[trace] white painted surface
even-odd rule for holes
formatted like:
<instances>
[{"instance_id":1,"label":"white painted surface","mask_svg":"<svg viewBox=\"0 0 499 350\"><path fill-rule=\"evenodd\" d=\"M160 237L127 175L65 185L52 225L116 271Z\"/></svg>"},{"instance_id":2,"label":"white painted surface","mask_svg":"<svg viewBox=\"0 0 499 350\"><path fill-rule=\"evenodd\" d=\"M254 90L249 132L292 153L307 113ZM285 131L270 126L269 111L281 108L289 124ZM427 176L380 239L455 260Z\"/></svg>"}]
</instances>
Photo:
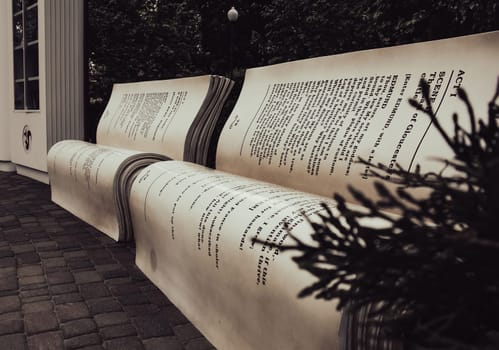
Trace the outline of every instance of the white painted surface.
<instances>
[{"instance_id":1,"label":"white painted surface","mask_svg":"<svg viewBox=\"0 0 499 350\"><path fill-rule=\"evenodd\" d=\"M8 56L9 50L1 49L0 52L0 163L0 171L4 171L9 168L8 161L10 161L9 121L10 104L9 95L10 92L8 84L12 81L8 64L9 60ZM8 36L11 31L8 25L8 7L9 1L0 1L0 48L5 48L8 44Z\"/></svg>"},{"instance_id":2,"label":"white painted surface","mask_svg":"<svg viewBox=\"0 0 499 350\"><path fill-rule=\"evenodd\" d=\"M47 161L47 152L51 145L60 140L67 139L83 139L83 70L83 0L38 0L39 96L39 110L35 111L14 110L12 10L12 1L0 1L0 47L7 49L0 51L0 161L12 161L17 167L17 172L46 183ZM23 145L23 131L25 127L29 128L31 135L31 146L27 151Z\"/></svg>"}]
</instances>

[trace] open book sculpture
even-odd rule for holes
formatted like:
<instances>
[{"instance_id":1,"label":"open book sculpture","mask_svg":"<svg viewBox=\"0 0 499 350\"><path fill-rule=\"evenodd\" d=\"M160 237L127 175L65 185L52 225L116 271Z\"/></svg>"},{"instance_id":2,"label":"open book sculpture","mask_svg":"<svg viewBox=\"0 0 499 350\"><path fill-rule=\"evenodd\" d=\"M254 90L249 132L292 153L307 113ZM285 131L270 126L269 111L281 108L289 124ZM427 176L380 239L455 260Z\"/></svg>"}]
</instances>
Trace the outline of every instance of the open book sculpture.
<instances>
[{"instance_id":1,"label":"open book sculpture","mask_svg":"<svg viewBox=\"0 0 499 350\"><path fill-rule=\"evenodd\" d=\"M418 163L426 170L440 171L444 165L432 157L449 158L452 153L425 115L408 105L408 98L422 99L418 85L422 77L429 82L438 117L449 130L453 129L452 114L468 115L456 94L456 87L464 87L475 106L477 115L487 115L487 104L495 89L498 74L499 32L478 35L311 59L247 70L242 92L220 136L217 152L217 170L178 161L158 162L144 169L132 186L130 203L136 241L137 265L219 349L363 349L371 349L369 337L377 332L359 332L352 328L353 323L336 311L334 303L311 299L297 299L298 292L315 281L313 277L300 269L290 260L291 252L281 252L267 244L254 244L252 238L279 245L287 242L288 233L283 224L287 223L291 233L306 242L313 230L304 218L314 220L314 214L322 212L321 201L334 210L334 202L328 199L335 191L347 196L348 183L367 193L373 188L368 165L355 162L361 157L373 163L382 162L391 168L399 164L410 170ZM378 338L372 344L382 344Z\"/></svg>"},{"instance_id":2,"label":"open book sculpture","mask_svg":"<svg viewBox=\"0 0 499 350\"><path fill-rule=\"evenodd\" d=\"M218 349L360 349L369 345L372 339L364 339L377 332L360 332L351 325L357 324L335 310L335 305L321 300L297 298L298 292L315 281L291 261L289 252L282 253L275 247L286 243L290 232L305 242L313 231L307 221L323 211L322 202L334 211L335 203L329 199L335 191L349 198L348 184L374 195L368 165L356 162L360 157L372 163L384 163L391 169L399 164L410 170L418 163L426 170L440 171L443 165L431 157L448 158L452 154L426 116L409 106L408 98L422 99L419 82L422 77L430 84L431 96L442 124L452 130L452 113L466 114L456 95L456 88L464 87L477 109L477 115L484 115L498 75L499 31L477 35L310 59L247 70L242 92L218 140L216 170L181 160L181 146L160 152L178 160L156 162L146 167L132 179L129 204L137 255L136 264L185 314ZM59 197L96 196L84 192L85 186L66 195L58 193L71 184L71 170L60 168L56 164L74 164L79 157L62 150L73 146L63 143L54 149L49 157L51 177L67 184L54 191ZM111 113L99 132L111 132L126 125ZM93 208L73 206L73 210L82 216ZM94 181L96 165L91 165L89 181ZM147 143L141 150L159 152ZM126 138L111 146L126 147ZM172 142L183 146L183 134ZM191 137L192 145L205 137ZM97 164L93 157L87 156L89 164ZM254 243L255 237L266 244ZM199 159L185 156L184 160Z\"/></svg>"},{"instance_id":3,"label":"open book sculpture","mask_svg":"<svg viewBox=\"0 0 499 350\"><path fill-rule=\"evenodd\" d=\"M212 134L223 105L233 85L231 80L217 76L203 76L198 77L135 83L115 84L109 101L98 124L97 133L97 144L73 140L60 141L51 148L48 155L48 170L51 183L52 200L83 220L87 222L116 240L127 240L132 238L131 224L129 220L127 199L130 186L138 171L145 166L158 160L173 159L192 161L205 165Z\"/></svg>"}]
</instances>

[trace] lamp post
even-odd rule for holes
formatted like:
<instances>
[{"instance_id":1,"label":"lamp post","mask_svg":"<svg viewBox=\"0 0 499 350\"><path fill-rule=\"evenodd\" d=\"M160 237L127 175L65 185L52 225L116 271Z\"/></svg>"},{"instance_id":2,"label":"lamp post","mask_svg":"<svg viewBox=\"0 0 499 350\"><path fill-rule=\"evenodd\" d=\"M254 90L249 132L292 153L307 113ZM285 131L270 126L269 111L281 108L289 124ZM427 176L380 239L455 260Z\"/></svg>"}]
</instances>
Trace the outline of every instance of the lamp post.
<instances>
[{"instance_id":1,"label":"lamp post","mask_svg":"<svg viewBox=\"0 0 499 350\"><path fill-rule=\"evenodd\" d=\"M238 11L234 8L236 7L232 6L231 9L229 9L227 13L227 17L229 21L229 34L230 36L229 41L230 39L229 46L229 67L230 71L229 73L231 78L232 78L233 70L233 27L239 16Z\"/></svg>"}]
</instances>

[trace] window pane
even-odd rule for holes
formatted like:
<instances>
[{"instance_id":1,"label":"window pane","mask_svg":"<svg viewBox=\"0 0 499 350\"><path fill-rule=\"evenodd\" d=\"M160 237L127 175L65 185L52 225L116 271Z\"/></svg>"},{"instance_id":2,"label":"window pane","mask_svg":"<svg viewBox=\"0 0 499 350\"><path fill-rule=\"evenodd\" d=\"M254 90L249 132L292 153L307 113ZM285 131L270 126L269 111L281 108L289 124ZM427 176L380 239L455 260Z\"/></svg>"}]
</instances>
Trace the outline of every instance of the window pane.
<instances>
[{"instance_id":1,"label":"window pane","mask_svg":"<svg viewBox=\"0 0 499 350\"><path fill-rule=\"evenodd\" d=\"M17 47L22 45L23 36L23 32L22 13L18 15L14 16L13 23L13 35L14 47Z\"/></svg>"},{"instance_id":2,"label":"window pane","mask_svg":"<svg viewBox=\"0 0 499 350\"><path fill-rule=\"evenodd\" d=\"M28 43L30 42L38 39L38 27L37 20L38 22L37 11L37 7L34 7L26 12L25 29L25 39Z\"/></svg>"},{"instance_id":3,"label":"window pane","mask_svg":"<svg viewBox=\"0 0 499 350\"><path fill-rule=\"evenodd\" d=\"M27 78L32 77L38 76L39 74L38 61L38 44L32 44L34 45L30 45L27 47L26 58L26 72Z\"/></svg>"},{"instance_id":4,"label":"window pane","mask_svg":"<svg viewBox=\"0 0 499 350\"><path fill-rule=\"evenodd\" d=\"M22 82L18 83L15 83L15 87L14 91L15 97L15 109L24 109L24 83Z\"/></svg>"},{"instance_id":5,"label":"window pane","mask_svg":"<svg viewBox=\"0 0 499 350\"><path fill-rule=\"evenodd\" d=\"M23 57L23 48L19 48L14 50L14 79L21 79L24 77L23 66L24 62Z\"/></svg>"},{"instance_id":6,"label":"window pane","mask_svg":"<svg viewBox=\"0 0 499 350\"><path fill-rule=\"evenodd\" d=\"M13 13L16 13L22 10L22 0L13 0L12 3Z\"/></svg>"},{"instance_id":7,"label":"window pane","mask_svg":"<svg viewBox=\"0 0 499 350\"><path fill-rule=\"evenodd\" d=\"M28 81L27 92L27 96L26 100L27 104L27 109L39 109L39 84L38 80L34 80L36 81Z\"/></svg>"},{"instance_id":8,"label":"window pane","mask_svg":"<svg viewBox=\"0 0 499 350\"><path fill-rule=\"evenodd\" d=\"M12 0L13 10L13 21L14 67L14 91L15 109L39 109L39 76L38 45L38 4L36 0Z\"/></svg>"}]
</instances>

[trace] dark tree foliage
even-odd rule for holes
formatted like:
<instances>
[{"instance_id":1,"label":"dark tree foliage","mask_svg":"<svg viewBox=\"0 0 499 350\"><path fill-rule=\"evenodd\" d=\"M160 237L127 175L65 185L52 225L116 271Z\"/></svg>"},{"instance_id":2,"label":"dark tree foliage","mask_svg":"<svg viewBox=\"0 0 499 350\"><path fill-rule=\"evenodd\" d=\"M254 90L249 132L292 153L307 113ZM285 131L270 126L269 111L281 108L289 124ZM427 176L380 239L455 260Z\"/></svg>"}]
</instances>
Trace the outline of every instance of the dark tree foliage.
<instances>
[{"instance_id":1,"label":"dark tree foliage","mask_svg":"<svg viewBox=\"0 0 499 350\"><path fill-rule=\"evenodd\" d=\"M110 95L113 83L122 82L165 79L177 77L190 76L202 73L199 57L201 53L200 40L200 16L189 1L90 0L88 4L88 26L87 37L89 56L89 89L91 113L100 115Z\"/></svg>"},{"instance_id":2,"label":"dark tree foliage","mask_svg":"<svg viewBox=\"0 0 499 350\"><path fill-rule=\"evenodd\" d=\"M339 207L337 214L329 211L316 222L311 222L315 244L306 244L295 238L293 244L281 249L297 251L302 254L294 258L298 266L317 277L317 282L303 290L299 296L314 296L319 299L338 300L338 310L347 308L353 313L367 307L371 308L366 324L381 326L385 337L399 340L409 349L499 349L499 280L497 270L499 259L499 126L499 86L489 105L488 119L478 120L465 92L459 89L458 96L467 107L470 121L470 130L464 130L459 123L458 116L454 115L454 135L447 134L440 125L432 107L427 83L421 82L425 105L411 100L410 104L426 114L454 152L454 159L445 162L445 168L453 168L450 176L446 172L422 174L419 168L412 174L400 168L392 172L388 181L399 185L397 192L390 191L380 180L375 185L381 200L373 201L354 188L350 188L351 193L365 207L365 211L349 208L341 195L334 195ZM388 168L380 163L372 175L385 180ZM417 199L410 193L415 187L428 189L428 196ZM364 220L373 218L384 223L377 228ZM387 215L386 210L397 210L400 216Z\"/></svg>"},{"instance_id":3,"label":"dark tree foliage","mask_svg":"<svg viewBox=\"0 0 499 350\"><path fill-rule=\"evenodd\" d=\"M406 0L402 1L382 0L339 0L335 1L321 0L305 0L297 1L273 0L263 7L262 15L265 29L264 42L260 56L265 58L266 64L323 55L437 39L498 29L499 24L499 6L495 0Z\"/></svg>"},{"instance_id":4,"label":"dark tree foliage","mask_svg":"<svg viewBox=\"0 0 499 350\"><path fill-rule=\"evenodd\" d=\"M203 74L220 74L233 77L240 87L246 68L317 56L481 32L499 28L499 7L496 0L353 0L298 0L294 1L280 0L231 1L222 0L88 0L88 23L87 37L89 56L89 73L90 118L97 124L97 119L106 103L113 83L189 76ZM225 14L231 6L236 6L240 15L237 23L229 23ZM232 45L232 65L229 59ZM236 88L233 96L238 96Z\"/></svg>"}]
</instances>

